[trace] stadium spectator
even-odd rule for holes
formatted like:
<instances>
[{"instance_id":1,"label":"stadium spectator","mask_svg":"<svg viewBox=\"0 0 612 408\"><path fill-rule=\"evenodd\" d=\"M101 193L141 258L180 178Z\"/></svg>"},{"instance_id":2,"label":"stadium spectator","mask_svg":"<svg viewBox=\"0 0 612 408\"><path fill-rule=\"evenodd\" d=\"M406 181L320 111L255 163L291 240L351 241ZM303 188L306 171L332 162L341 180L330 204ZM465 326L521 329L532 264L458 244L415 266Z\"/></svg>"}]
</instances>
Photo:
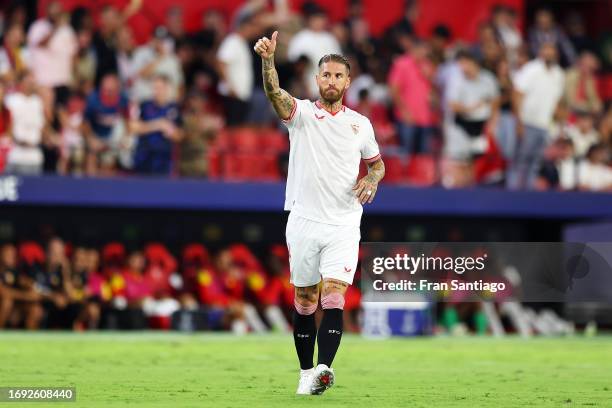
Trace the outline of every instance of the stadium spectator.
<instances>
[{"instance_id":1,"label":"stadium spectator","mask_svg":"<svg viewBox=\"0 0 612 408\"><path fill-rule=\"evenodd\" d=\"M592 113L587 111L582 112L578 111L576 114L576 122L568 126L566 131L567 136L573 141L575 157L581 159L585 157L590 147L600 142L600 136L595 127L594 117Z\"/></svg>"},{"instance_id":2,"label":"stadium spectator","mask_svg":"<svg viewBox=\"0 0 612 408\"><path fill-rule=\"evenodd\" d=\"M6 97L6 105L11 115L11 133L13 145L8 155L6 172L27 175L36 175L42 173L43 165L43 155L41 147L42 140L45 129L45 114L42 100L36 92L36 86L33 74L28 71L23 71L18 78L18 90Z\"/></svg>"},{"instance_id":3,"label":"stadium spectator","mask_svg":"<svg viewBox=\"0 0 612 408\"><path fill-rule=\"evenodd\" d=\"M373 100L370 96L369 90L366 88L362 88L359 93L359 99L357 105L353 106L354 110L369 118L371 120L376 136L377 141L381 147L392 145L397 145L396 136L396 130L388 114L388 110L386 106Z\"/></svg>"},{"instance_id":4,"label":"stadium spectator","mask_svg":"<svg viewBox=\"0 0 612 408\"><path fill-rule=\"evenodd\" d=\"M434 68L429 58L429 47L426 42L401 34L400 39L404 52L402 56L395 59L391 68L388 79L389 89L393 99L395 108L395 118L398 124L398 132L403 149L408 154L430 152L430 146L435 128L435 115L433 110L434 96L434 90L431 82Z\"/></svg>"},{"instance_id":5,"label":"stadium spectator","mask_svg":"<svg viewBox=\"0 0 612 408\"><path fill-rule=\"evenodd\" d=\"M208 103L201 93L193 93L187 97L183 116L184 128L184 137L179 146L179 152L178 171L181 176L190 177L206 177L208 170L208 162L206 159L206 154L209 146L214 139L217 133L223 127L223 118L207 108Z\"/></svg>"},{"instance_id":6,"label":"stadium spectator","mask_svg":"<svg viewBox=\"0 0 612 408\"><path fill-rule=\"evenodd\" d=\"M302 10L306 20L306 27L301 30L290 39L287 54L289 61L294 62L298 60L303 55L307 57L310 63L306 76L308 80L309 94L311 98L317 97L319 93L318 87L315 78L318 73L318 64L320 57L326 54L341 53L341 47L337 40L331 33L327 31L328 25L328 20L327 15L323 9L315 3L310 1L303 4Z\"/></svg>"},{"instance_id":7,"label":"stadium spectator","mask_svg":"<svg viewBox=\"0 0 612 408\"><path fill-rule=\"evenodd\" d=\"M99 25L98 30L94 33L93 44L95 49L97 62L96 69L96 85L98 85L104 75L108 73L118 73L117 48L117 36L119 31L130 17L140 10L142 6L143 0L130 0L129 4L121 11L117 10L113 5L108 4L102 7L100 14Z\"/></svg>"},{"instance_id":8,"label":"stadium spectator","mask_svg":"<svg viewBox=\"0 0 612 408\"><path fill-rule=\"evenodd\" d=\"M80 307L80 311L76 316L73 325L73 330L98 329L101 314L100 299L98 293L93 292L90 284L93 275L97 273L97 256L91 257L92 252L97 255L97 251L88 249L82 246L78 246L73 250L70 280L70 290L69 295L72 302Z\"/></svg>"},{"instance_id":9,"label":"stadium spectator","mask_svg":"<svg viewBox=\"0 0 612 408\"><path fill-rule=\"evenodd\" d=\"M85 120L85 133L87 144L87 155L86 170L89 175L94 175L99 173L108 175L113 174L119 158L121 144L126 136L126 123L129 107L127 97L121 92L119 79L115 73L108 73L103 78L98 89L94 91L88 96L84 114Z\"/></svg>"},{"instance_id":10,"label":"stadium spectator","mask_svg":"<svg viewBox=\"0 0 612 408\"><path fill-rule=\"evenodd\" d=\"M134 59L136 47L132 30L129 26L123 26L118 30L117 37L117 55L118 73L122 86L130 97L131 95L131 90L137 75L136 67L134 63Z\"/></svg>"},{"instance_id":11,"label":"stadium spectator","mask_svg":"<svg viewBox=\"0 0 612 408\"><path fill-rule=\"evenodd\" d=\"M83 134L83 128L84 114L86 102L82 96L78 94L74 94L70 96L65 108L58 108L58 114L61 127L61 137L60 156L57 169L60 174L67 174L71 173L77 175L84 173L85 161L85 138Z\"/></svg>"},{"instance_id":12,"label":"stadium spectator","mask_svg":"<svg viewBox=\"0 0 612 408\"><path fill-rule=\"evenodd\" d=\"M182 6L173 6L168 9L165 18L165 25L168 31L168 34L171 40L172 49L176 50L178 47L178 45L186 39L186 33L184 25L184 14Z\"/></svg>"},{"instance_id":13,"label":"stadium spectator","mask_svg":"<svg viewBox=\"0 0 612 408\"><path fill-rule=\"evenodd\" d=\"M577 184L576 174L577 170L574 155L573 143L570 139L562 137L557 139L546 148L534 187L537 190L547 190L551 189L560 190L572 190L576 188Z\"/></svg>"},{"instance_id":14,"label":"stadium spectator","mask_svg":"<svg viewBox=\"0 0 612 408\"><path fill-rule=\"evenodd\" d=\"M132 119L130 124L131 132L136 135L137 141L134 154L133 169L136 173L148 175L170 175L172 168L172 156L174 143L180 142L183 136L182 123L179 106L171 98L171 87L170 78L158 74L153 81L153 99L140 104L139 111L136 118Z\"/></svg>"},{"instance_id":15,"label":"stadium spectator","mask_svg":"<svg viewBox=\"0 0 612 408\"><path fill-rule=\"evenodd\" d=\"M251 13L245 12L238 15L234 24L236 29L222 40L217 53L218 67L220 79L218 91L224 98L224 104L227 126L240 126L246 122L249 109L249 102L252 96L254 81L252 55L250 41L256 36L259 31L256 20L256 16Z\"/></svg>"},{"instance_id":16,"label":"stadium spectator","mask_svg":"<svg viewBox=\"0 0 612 408\"><path fill-rule=\"evenodd\" d=\"M519 188L532 187L539 168L543 150L549 137L548 131L562 96L564 83L564 74L557 62L557 50L554 43L543 43L539 52L539 57L524 65L516 75L514 83L515 88L514 103L518 118L517 129L520 139L516 157L511 166L508 176L508 186L513 189Z\"/></svg>"},{"instance_id":17,"label":"stadium spectator","mask_svg":"<svg viewBox=\"0 0 612 408\"><path fill-rule=\"evenodd\" d=\"M161 26L156 28L152 39L147 45L139 47L134 53L133 62L133 68L135 72L135 80L131 92L131 98L138 103L151 99L153 95L152 83L156 75L163 75L169 79L170 83L170 99L175 100L181 97L183 84L183 75L180 63L174 52L168 32L166 28Z\"/></svg>"},{"instance_id":18,"label":"stadium spectator","mask_svg":"<svg viewBox=\"0 0 612 408\"><path fill-rule=\"evenodd\" d=\"M609 151L601 144L597 144L590 147L584 159L579 163L578 170L578 182L580 190L593 191L612 191L612 168L606 164L609 160Z\"/></svg>"},{"instance_id":19,"label":"stadium spectator","mask_svg":"<svg viewBox=\"0 0 612 408\"><path fill-rule=\"evenodd\" d=\"M85 94L89 94L94 90L95 84L96 64L97 64L95 51L92 45L93 31L87 28L83 28L76 33L77 38L78 50L75 57L73 73L73 81L74 87Z\"/></svg>"},{"instance_id":20,"label":"stadium spectator","mask_svg":"<svg viewBox=\"0 0 612 408\"><path fill-rule=\"evenodd\" d=\"M404 51L400 41L400 36L410 35L408 36L415 35L415 25L420 12L418 0L404 0L403 14L401 18L386 29L383 38L383 44L387 49L383 51L384 56L392 58L403 53Z\"/></svg>"},{"instance_id":21,"label":"stadium spectator","mask_svg":"<svg viewBox=\"0 0 612 408\"><path fill-rule=\"evenodd\" d=\"M44 306L46 313L46 327L66 329L72 328L72 324L80 310L78 304L73 304L70 297L71 285L70 279L71 271L70 262L66 255L66 250L64 242L59 237L53 237L49 242L47 246L46 262L44 274L38 276L38 284L44 297Z\"/></svg>"},{"instance_id":22,"label":"stadium spectator","mask_svg":"<svg viewBox=\"0 0 612 408\"><path fill-rule=\"evenodd\" d=\"M500 95L499 106L499 113L495 135L497 143L504 157L507 161L511 161L514 157L518 141L517 134L516 116L514 111L513 102L514 88L511 75L510 63L505 58L499 61L496 71L496 77Z\"/></svg>"},{"instance_id":23,"label":"stadium spectator","mask_svg":"<svg viewBox=\"0 0 612 408\"><path fill-rule=\"evenodd\" d=\"M481 66L492 73L496 72L498 62L505 57L503 50L502 44L495 31L494 27L489 23L482 23L479 28L479 39L477 43L473 48L473 53L480 62Z\"/></svg>"},{"instance_id":24,"label":"stadium spectator","mask_svg":"<svg viewBox=\"0 0 612 408\"><path fill-rule=\"evenodd\" d=\"M37 266L27 255L23 253L21 266L18 257L18 251L13 244L8 243L0 246L0 329L5 327L18 328L23 327L31 331L38 328L43 317L44 311L40 304L41 296L35 285L32 272ZM43 256L42 249L38 255Z\"/></svg>"},{"instance_id":25,"label":"stadium spectator","mask_svg":"<svg viewBox=\"0 0 612 408\"><path fill-rule=\"evenodd\" d=\"M566 72L564 92L565 105L574 113L577 111L587 111L593 114L597 114L601 113L603 106L597 89L596 78L596 74L599 67L599 62L597 56L591 52L587 51L583 51L580 56L575 65Z\"/></svg>"},{"instance_id":26,"label":"stadium spectator","mask_svg":"<svg viewBox=\"0 0 612 408\"><path fill-rule=\"evenodd\" d=\"M5 328L8 322L10 316L13 311L15 301L19 300L20 291L16 289L18 276L17 263L17 250L15 246L11 244L3 244L0 248L0 329Z\"/></svg>"},{"instance_id":27,"label":"stadium spectator","mask_svg":"<svg viewBox=\"0 0 612 408\"><path fill-rule=\"evenodd\" d=\"M511 68L516 66L519 51L523 43L521 32L518 26L516 11L511 7L504 5L497 5L493 8L491 21L497 36L501 42L506 53L506 57Z\"/></svg>"},{"instance_id":28,"label":"stadium spectator","mask_svg":"<svg viewBox=\"0 0 612 408\"><path fill-rule=\"evenodd\" d=\"M65 104L69 95L69 88L73 80L73 59L78 49L76 36L72 28L69 24L69 15L63 11L61 3L57 1L51 1L47 8L47 16L39 19L33 23L28 32L28 47L30 54L32 72L37 82L45 92L45 102L47 106L48 112L52 112L54 104Z\"/></svg>"},{"instance_id":29,"label":"stadium spectator","mask_svg":"<svg viewBox=\"0 0 612 408\"><path fill-rule=\"evenodd\" d=\"M153 294L152 290L144 275L146 264L144 255L141 251L135 250L128 255L126 268L118 279L122 288L122 295L115 300L115 304L122 312L122 328L131 329L143 329L147 327L146 320L143 309L144 304Z\"/></svg>"},{"instance_id":30,"label":"stadium spectator","mask_svg":"<svg viewBox=\"0 0 612 408\"><path fill-rule=\"evenodd\" d=\"M292 70L287 89L291 94L300 99L308 99L310 96L310 62L306 56L302 55L291 65Z\"/></svg>"},{"instance_id":31,"label":"stadium spectator","mask_svg":"<svg viewBox=\"0 0 612 408\"><path fill-rule=\"evenodd\" d=\"M24 33L23 26L17 24L13 24L6 29L3 36L3 42L0 48L0 78L8 84L12 85L18 75L28 68L29 60L28 50L24 46Z\"/></svg>"},{"instance_id":32,"label":"stadium spectator","mask_svg":"<svg viewBox=\"0 0 612 408\"><path fill-rule=\"evenodd\" d=\"M484 154L488 147L488 140L486 136L487 129L491 129L497 118L499 103L499 92L497 83L494 76L488 71L481 68L474 54L467 52L461 52L457 58L462 75L460 79L449 85L448 96L449 105L454 117L454 123L447 135L445 143L445 149L449 158L469 163L476 156Z\"/></svg>"},{"instance_id":33,"label":"stadium spectator","mask_svg":"<svg viewBox=\"0 0 612 408\"><path fill-rule=\"evenodd\" d=\"M546 8L542 8L536 11L534 26L530 29L528 37L529 47L530 51L533 56L538 56L542 47L546 44L552 44L555 48L560 58L561 65L565 67L573 64L576 58L576 51L564 32L561 27L559 27L551 10Z\"/></svg>"},{"instance_id":34,"label":"stadium spectator","mask_svg":"<svg viewBox=\"0 0 612 408\"><path fill-rule=\"evenodd\" d=\"M431 51L431 61L436 67L444 63L448 60L448 47L452 38L452 34L449 28L443 24L438 24L433 28L429 39L429 43Z\"/></svg>"},{"instance_id":35,"label":"stadium spectator","mask_svg":"<svg viewBox=\"0 0 612 408\"><path fill-rule=\"evenodd\" d=\"M597 49L596 41L588 35L587 29L583 16L576 10L570 10L565 19L565 26L567 30L567 35L569 40L572 44L577 53L581 53L585 51Z\"/></svg>"}]
</instances>

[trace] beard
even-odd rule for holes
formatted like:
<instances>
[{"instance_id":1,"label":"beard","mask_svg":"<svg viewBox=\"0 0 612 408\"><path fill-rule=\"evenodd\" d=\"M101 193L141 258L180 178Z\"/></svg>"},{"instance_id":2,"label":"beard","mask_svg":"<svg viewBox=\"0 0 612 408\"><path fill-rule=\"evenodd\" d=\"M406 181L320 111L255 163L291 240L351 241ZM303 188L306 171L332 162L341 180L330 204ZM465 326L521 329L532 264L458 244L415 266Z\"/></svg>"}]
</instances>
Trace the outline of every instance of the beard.
<instances>
[{"instance_id":1,"label":"beard","mask_svg":"<svg viewBox=\"0 0 612 408\"><path fill-rule=\"evenodd\" d=\"M326 102L330 104L334 104L342 99L346 89L331 88L329 87L324 89L324 88L319 87L319 92L322 99Z\"/></svg>"}]
</instances>

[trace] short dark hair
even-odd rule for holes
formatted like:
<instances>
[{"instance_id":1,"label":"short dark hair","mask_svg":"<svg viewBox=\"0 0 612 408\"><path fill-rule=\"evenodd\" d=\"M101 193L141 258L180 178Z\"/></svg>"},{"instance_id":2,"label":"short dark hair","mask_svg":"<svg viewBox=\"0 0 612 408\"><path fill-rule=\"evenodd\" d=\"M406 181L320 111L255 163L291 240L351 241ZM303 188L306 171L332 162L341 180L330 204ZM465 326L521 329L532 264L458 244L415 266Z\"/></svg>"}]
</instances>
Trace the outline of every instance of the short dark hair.
<instances>
[{"instance_id":1,"label":"short dark hair","mask_svg":"<svg viewBox=\"0 0 612 408\"><path fill-rule=\"evenodd\" d=\"M331 53L333 54L327 54L322 57L319 61L318 66L320 69L323 64L323 63L334 62L340 63L345 65L349 74L350 74L350 69L351 71L349 60L344 55Z\"/></svg>"},{"instance_id":2,"label":"short dark hair","mask_svg":"<svg viewBox=\"0 0 612 408\"><path fill-rule=\"evenodd\" d=\"M471 61L478 65L480 65L480 63L479 59L474 52L473 52L469 50L463 49L461 51L460 49L456 55L455 60L459 61L459 60L463 59Z\"/></svg>"},{"instance_id":3,"label":"short dark hair","mask_svg":"<svg viewBox=\"0 0 612 408\"><path fill-rule=\"evenodd\" d=\"M163 73L158 73L154 75L153 78L154 81L158 80L163 82L169 85L172 82L170 77L167 75Z\"/></svg>"}]
</instances>

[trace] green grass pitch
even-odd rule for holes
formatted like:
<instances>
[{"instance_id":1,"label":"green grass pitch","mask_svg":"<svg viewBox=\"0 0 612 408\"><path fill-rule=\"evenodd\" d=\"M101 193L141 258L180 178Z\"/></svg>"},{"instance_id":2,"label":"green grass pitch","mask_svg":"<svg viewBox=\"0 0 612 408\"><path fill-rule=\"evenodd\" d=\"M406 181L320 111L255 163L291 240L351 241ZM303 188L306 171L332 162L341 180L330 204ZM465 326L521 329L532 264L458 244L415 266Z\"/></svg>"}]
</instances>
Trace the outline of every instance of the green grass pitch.
<instances>
[{"instance_id":1,"label":"green grass pitch","mask_svg":"<svg viewBox=\"0 0 612 408\"><path fill-rule=\"evenodd\" d=\"M291 336L281 335L234 337L230 335L200 334L187 335L160 333L46 333L0 332L0 386L76 386L77 403L0 403L9 407L128 407L284 407L343 406L352 407L612 407L612 337L535 339L451 338L429 338L369 340L354 336L345 336L335 363L336 385L322 396L296 396L297 370Z\"/></svg>"}]
</instances>

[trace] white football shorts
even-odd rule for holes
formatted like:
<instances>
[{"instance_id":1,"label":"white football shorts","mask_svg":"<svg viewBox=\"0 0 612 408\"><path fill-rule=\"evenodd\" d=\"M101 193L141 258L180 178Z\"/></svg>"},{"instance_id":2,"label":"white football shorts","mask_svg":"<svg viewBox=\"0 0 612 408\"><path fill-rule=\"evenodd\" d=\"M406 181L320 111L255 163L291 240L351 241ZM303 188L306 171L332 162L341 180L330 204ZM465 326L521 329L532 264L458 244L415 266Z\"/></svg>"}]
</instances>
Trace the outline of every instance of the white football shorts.
<instances>
[{"instance_id":1,"label":"white football shorts","mask_svg":"<svg viewBox=\"0 0 612 408\"><path fill-rule=\"evenodd\" d=\"M286 229L286 237L290 260L291 283L298 287L312 286L318 284L322 279L329 278L352 284L358 260L360 230L358 226L340 225L334 225L322 223L303 218L290 212Z\"/></svg>"}]
</instances>

